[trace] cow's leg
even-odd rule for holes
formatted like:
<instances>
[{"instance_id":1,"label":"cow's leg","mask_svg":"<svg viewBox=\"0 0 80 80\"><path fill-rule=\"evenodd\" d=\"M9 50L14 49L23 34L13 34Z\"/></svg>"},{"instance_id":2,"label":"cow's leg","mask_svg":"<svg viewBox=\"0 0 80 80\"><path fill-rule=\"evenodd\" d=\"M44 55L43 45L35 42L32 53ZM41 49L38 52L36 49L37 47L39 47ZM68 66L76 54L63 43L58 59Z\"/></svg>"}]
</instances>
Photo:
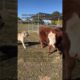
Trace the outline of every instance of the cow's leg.
<instances>
[{"instance_id":1,"label":"cow's leg","mask_svg":"<svg viewBox=\"0 0 80 80\"><path fill-rule=\"evenodd\" d=\"M53 45L48 45L49 50L47 51L50 53L52 46Z\"/></svg>"},{"instance_id":2,"label":"cow's leg","mask_svg":"<svg viewBox=\"0 0 80 80\"><path fill-rule=\"evenodd\" d=\"M69 69L69 63L70 63L67 58L64 58L63 61L63 80L71 80L71 73Z\"/></svg>"},{"instance_id":3,"label":"cow's leg","mask_svg":"<svg viewBox=\"0 0 80 80\"><path fill-rule=\"evenodd\" d=\"M42 48L44 47L44 44L42 40L40 40L41 49Z\"/></svg>"},{"instance_id":4,"label":"cow's leg","mask_svg":"<svg viewBox=\"0 0 80 80\"><path fill-rule=\"evenodd\" d=\"M63 66L64 70L63 71L63 80L71 80L71 77L74 66L75 62L70 58L66 59L62 59L64 60L63 63L64 61Z\"/></svg>"},{"instance_id":5,"label":"cow's leg","mask_svg":"<svg viewBox=\"0 0 80 80\"><path fill-rule=\"evenodd\" d=\"M76 59L71 57L68 55L67 55L63 57L63 80L71 80L71 78L72 72L74 68L76 63ZM65 54L67 54L66 52Z\"/></svg>"},{"instance_id":6,"label":"cow's leg","mask_svg":"<svg viewBox=\"0 0 80 80\"><path fill-rule=\"evenodd\" d=\"M45 47L44 46L43 42L41 42L41 48Z\"/></svg>"}]
</instances>

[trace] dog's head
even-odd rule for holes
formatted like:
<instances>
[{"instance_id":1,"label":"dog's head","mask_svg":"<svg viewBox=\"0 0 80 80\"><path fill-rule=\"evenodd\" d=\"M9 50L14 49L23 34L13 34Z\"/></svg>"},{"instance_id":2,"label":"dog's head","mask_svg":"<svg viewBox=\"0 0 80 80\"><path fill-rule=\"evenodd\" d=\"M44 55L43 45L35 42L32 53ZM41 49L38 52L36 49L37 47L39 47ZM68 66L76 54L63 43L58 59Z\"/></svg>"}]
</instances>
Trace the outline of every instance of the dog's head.
<instances>
[{"instance_id":1,"label":"dog's head","mask_svg":"<svg viewBox=\"0 0 80 80\"><path fill-rule=\"evenodd\" d=\"M28 31L25 31L23 32L25 37L28 36L29 36L29 35Z\"/></svg>"}]
</instances>

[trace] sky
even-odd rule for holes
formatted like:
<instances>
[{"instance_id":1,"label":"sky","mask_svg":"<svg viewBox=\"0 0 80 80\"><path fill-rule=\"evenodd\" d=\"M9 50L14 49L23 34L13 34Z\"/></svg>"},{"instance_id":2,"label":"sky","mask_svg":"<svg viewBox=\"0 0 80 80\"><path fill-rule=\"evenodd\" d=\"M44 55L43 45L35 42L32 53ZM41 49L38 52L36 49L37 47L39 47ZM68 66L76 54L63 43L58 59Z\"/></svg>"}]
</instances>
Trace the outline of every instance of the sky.
<instances>
[{"instance_id":1,"label":"sky","mask_svg":"<svg viewBox=\"0 0 80 80\"><path fill-rule=\"evenodd\" d=\"M50 14L54 12L55 11L60 11L58 12L62 13L62 0L18 0L18 17L20 17L21 18L23 14L35 14L40 12L45 13L50 13Z\"/></svg>"}]
</instances>

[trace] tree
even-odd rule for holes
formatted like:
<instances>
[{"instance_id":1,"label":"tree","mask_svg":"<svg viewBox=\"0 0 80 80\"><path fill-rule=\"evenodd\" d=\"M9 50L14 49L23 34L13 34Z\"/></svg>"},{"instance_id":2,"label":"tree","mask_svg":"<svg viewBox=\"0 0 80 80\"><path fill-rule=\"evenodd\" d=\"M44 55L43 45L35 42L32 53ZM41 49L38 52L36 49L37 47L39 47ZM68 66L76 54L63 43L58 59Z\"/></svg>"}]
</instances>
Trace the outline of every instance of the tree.
<instances>
[{"instance_id":1,"label":"tree","mask_svg":"<svg viewBox=\"0 0 80 80\"><path fill-rule=\"evenodd\" d=\"M57 11L56 11L54 12L53 12L51 16L52 18L52 20L57 20L61 18L61 13Z\"/></svg>"},{"instance_id":2,"label":"tree","mask_svg":"<svg viewBox=\"0 0 80 80\"><path fill-rule=\"evenodd\" d=\"M19 17L16 18L19 20L21 20L21 18Z\"/></svg>"}]
</instances>

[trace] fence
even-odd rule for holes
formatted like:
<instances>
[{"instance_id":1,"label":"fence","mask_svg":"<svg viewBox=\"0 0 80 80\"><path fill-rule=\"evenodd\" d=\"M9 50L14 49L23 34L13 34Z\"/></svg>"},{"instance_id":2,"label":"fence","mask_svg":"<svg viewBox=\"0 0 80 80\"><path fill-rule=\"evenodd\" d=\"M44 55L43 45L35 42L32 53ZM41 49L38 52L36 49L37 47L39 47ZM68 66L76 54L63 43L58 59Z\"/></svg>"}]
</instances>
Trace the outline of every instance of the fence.
<instances>
[{"instance_id":1,"label":"fence","mask_svg":"<svg viewBox=\"0 0 80 80\"><path fill-rule=\"evenodd\" d=\"M40 21L40 17L42 16L38 15L36 17L37 20L35 22L32 17L33 16L36 14L23 14L20 20L18 20L18 29L19 31L26 30L33 32L38 32L38 30L40 25L47 25L51 27L54 26L58 27L56 26L61 26L59 25L54 25L48 22L47 23L43 23Z\"/></svg>"}]
</instances>

